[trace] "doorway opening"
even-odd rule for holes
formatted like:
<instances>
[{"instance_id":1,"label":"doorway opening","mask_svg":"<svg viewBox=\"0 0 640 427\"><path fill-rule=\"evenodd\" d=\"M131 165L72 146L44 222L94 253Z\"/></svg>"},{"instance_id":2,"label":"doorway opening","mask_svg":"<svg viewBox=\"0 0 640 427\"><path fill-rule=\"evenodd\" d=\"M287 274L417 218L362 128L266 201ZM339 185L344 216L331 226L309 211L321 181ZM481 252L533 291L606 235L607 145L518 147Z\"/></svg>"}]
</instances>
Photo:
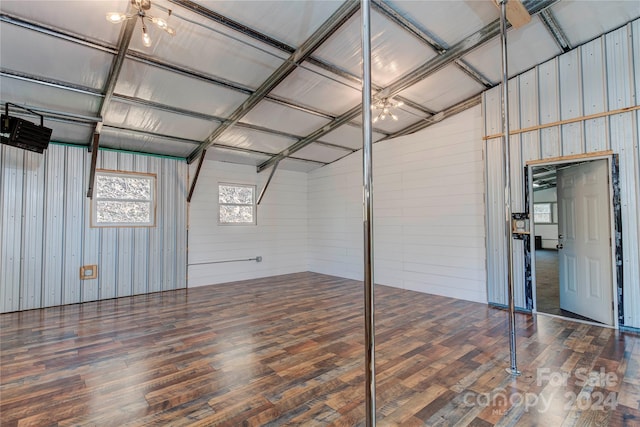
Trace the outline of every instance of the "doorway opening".
<instances>
[{"instance_id":1,"label":"doorway opening","mask_svg":"<svg viewBox=\"0 0 640 427\"><path fill-rule=\"evenodd\" d=\"M534 304L537 312L608 325L616 326L617 293L614 267L615 249L613 243L613 209L609 159L587 159L531 165L527 175L531 177L529 186L531 205L530 209L534 235L532 252L534 269Z\"/></svg>"}]
</instances>

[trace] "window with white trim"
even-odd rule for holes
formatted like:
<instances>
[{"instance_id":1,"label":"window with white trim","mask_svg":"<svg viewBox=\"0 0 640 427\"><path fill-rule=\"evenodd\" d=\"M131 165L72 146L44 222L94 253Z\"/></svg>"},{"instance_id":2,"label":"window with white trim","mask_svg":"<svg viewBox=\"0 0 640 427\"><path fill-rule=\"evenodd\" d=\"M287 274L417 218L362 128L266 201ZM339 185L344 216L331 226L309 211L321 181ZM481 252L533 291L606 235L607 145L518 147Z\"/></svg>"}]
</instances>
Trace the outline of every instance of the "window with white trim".
<instances>
[{"instance_id":1,"label":"window with white trim","mask_svg":"<svg viewBox=\"0 0 640 427\"><path fill-rule=\"evenodd\" d=\"M553 224L553 214L552 203L534 203L534 223L541 224Z\"/></svg>"},{"instance_id":2,"label":"window with white trim","mask_svg":"<svg viewBox=\"0 0 640 427\"><path fill-rule=\"evenodd\" d=\"M251 225L256 223L255 191L256 187L252 185L221 183L219 185L219 223L227 225Z\"/></svg>"},{"instance_id":3,"label":"window with white trim","mask_svg":"<svg viewBox=\"0 0 640 427\"><path fill-rule=\"evenodd\" d=\"M156 208L155 204L156 182L156 175L150 174L101 170L97 170L95 178L94 196L92 200L92 227L155 227Z\"/></svg>"}]
</instances>

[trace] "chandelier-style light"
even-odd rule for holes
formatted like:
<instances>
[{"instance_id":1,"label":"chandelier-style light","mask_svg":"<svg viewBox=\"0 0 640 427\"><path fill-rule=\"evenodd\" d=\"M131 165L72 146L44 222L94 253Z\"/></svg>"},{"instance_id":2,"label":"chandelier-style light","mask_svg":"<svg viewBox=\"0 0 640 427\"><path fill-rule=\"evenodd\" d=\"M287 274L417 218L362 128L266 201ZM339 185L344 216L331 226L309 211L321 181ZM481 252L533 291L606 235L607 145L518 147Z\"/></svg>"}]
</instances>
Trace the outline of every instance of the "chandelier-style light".
<instances>
[{"instance_id":1,"label":"chandelier-style light","mask_svg":"<svg viewBox=\"0 0 640 427\"><path fill-rule=\"evenodd\" d=\"M380 120L385 120L387 116L391 117L394 121L398 121L398 117L394 114L392 110L401 106L405 103L396 101L390 98L381 98L374 102L371 106L371 110L378 110L378 114L373 120L372 122L375 123Z\"/></svg>"},{"instance_id":2,"label":"chandelier-style light","mask_svg":"<svg viewBox=\"0 0 640 427\"><path fill-rule=\"evenodd\" d=\"M145 21L145 18L149 20L158 27L172 36L176 35L176 31L172 28L168 26L167 20L148 15L147 12L151 7L151 0L131 0L131 4L137 9L137 13L133 15L127 15L123 13L115 12L110 12L106 14L106 19L110 22L116 24L136 17L140 17L142 25L142 39L144 47L150 47L152 41L149 35ZM171 16L171 11L169 8L167 19Z\"/></svg>"}]
</instances>

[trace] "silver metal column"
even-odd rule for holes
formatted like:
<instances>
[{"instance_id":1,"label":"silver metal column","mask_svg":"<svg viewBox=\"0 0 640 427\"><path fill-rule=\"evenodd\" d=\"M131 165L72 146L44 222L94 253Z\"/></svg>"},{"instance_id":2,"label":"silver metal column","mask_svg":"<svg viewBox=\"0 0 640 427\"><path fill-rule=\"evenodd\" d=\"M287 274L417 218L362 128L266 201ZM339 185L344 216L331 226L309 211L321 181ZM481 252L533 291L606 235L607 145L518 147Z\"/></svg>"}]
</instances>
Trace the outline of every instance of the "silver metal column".
<instances>
[{"instance_id":1,"label":"silver metal column","mask_svg":"<svg viewBox=\"0 0 640 427\"><path fill-rule=\"evenodd\" d=\"M365 307L364 311L365 335L365 373L366 427L376 426L375 390L375 329L374 318L373 239L372 161L372 127L371 96L371 46L370 23L370 0L361 0L362 36L362 53L363 69L362 92L363 132L363 188L364 192L363 209L364 237L364 283Z\"/></svg>"},{"instance_id":2,"label":"silver metal column","mask_svg":"<svg viewBox=\"0 0 640 427\"><path fill-rule=\"evenodd\" d=\"M507 273L508 295L509 319L510 364L510 367L506 370L512 375L517 376L521 373L517 370L516 349L515 318L515 309L513 275L512 228L511 188L510 165L510 144L508 82L507 30L506 7L508 0L501 0L501 13L500 22L501 30L502 76L502 121L504 145L504 171L505 192L504 196L505 200L505 233L508 264Z\"/></svg>"}]
</instances>

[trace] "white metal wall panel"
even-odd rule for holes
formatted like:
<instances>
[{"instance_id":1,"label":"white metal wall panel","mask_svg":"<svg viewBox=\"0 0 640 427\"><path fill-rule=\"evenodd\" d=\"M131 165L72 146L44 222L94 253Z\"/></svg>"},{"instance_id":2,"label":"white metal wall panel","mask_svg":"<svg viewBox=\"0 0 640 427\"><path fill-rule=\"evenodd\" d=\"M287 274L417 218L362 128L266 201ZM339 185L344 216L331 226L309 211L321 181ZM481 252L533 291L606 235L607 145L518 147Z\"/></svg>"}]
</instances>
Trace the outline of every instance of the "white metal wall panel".
<instances>
[{"instance_id":1,"label":"white metal wall panel","mask_svg":"<svg viewBox=\"0 0 640 427\"><path fill-rule=\"evenodd\" d=\"M24 153L24 207L23 222L22 269L20 309L29 309L41 307L42 256L43 250L43 224L42 220L44 213L44 182L45 162L43 156L37 153Z\"/></svg>"},{"instance_id":2,"label":"white metal wall panel","mask_svg":"<svg viewBox=\"0 0 640 427\"><path fill-rule=\"evenodd\" d=\"M557 63L557 59L555 58L538 66L539 91L540 125L555 122L559 120L559 91ZM559 127L556 126L547 128L541 130L542 157L556 157L561 155L561 149Z\"/></svg>"},{"instance_id":3,"label":"white metal wall panel","mask_svg":"<svg viewBox=\"0 0 640 427\"><path fill-rule=\"evenodd\" d=\"M176 218L176 209L183 209L183 205L175 205L175 186L171 185L177 181L174 169L172 166L172 160L166 159L161 159L161 170L162 172L158 178L164 189L162 202L160 205L163 218L162 226L163 242L163 272L162 289L165 290L175 289L176 277L176 231L170 218Z\"/></svg>"},{"instance_id":4,"label":"white metal wall panel","mask_svg":"<svg viewBox=\"0 0 640 427\"><path fill-rule=\"evenodd\" d=\"M64 195L64 209L63 262L63 274L62 279L63 285L62 304L68 304L81 302L79 268L82 264L83 228L79 225L83 224L84 202L86 195L86 188L84 184L84 165L85 151L81 149L68 149L65 155L66 161L66 166L63 172L65 178Z\"/></svg>"},{"instance_id":5,"label":"white metal wall panel","mask_svg":"<svg viewBox=\"0 0 640 427\"><path fill-rule=\"evenodd\" d=\"M559 57L558 61L560 81L560 98L562 101L560 107L560 116L561 120L566 120L582 116L582 81L581 70L580 49L575 49ZM582 131L583 123L574 123L561 125L562 155L569 155L583 153L585 149L582 147L583 139Z\"/></svg>"},{"instance_id":6,"label":"white metal wall panel","mask_svg":"<svg viewBox=\"0 0 640 427\"><path fill-rule=\"evenodd\" d=\"M117 232L118 240L117 267L117 297L129 296L133 294L133 272L132 265L135 261L132 259L135 255L132 249L133 241L133 228L118 228ZM126 153L118 153L118 165L117 169L123 171L134 171L133 164L133 159L131 155Z\"/></svg>"},{"instance_id":7,"label":"white metal wall panel","mask_svg":"<svg viewBox=\"0 0 640 427\"><path fill-rule=\"evenodd\" d=\"M118 230L115 228L104 228L101 229L99 274L100 292L100 299L107 299L117 297L117 266L116 261L118 250ZM113 151L102 151L98 157L99 161L98 167L102 169L113 170L118 170L117 159L118 153Z\"/></svg>"},{"instance_id":8,"label":"white metal wall panel","mask_svg":"<svg viewBox=\"0 0 640 427\"><path fill-rule=\"evenodd\" d=\"M2 153L2 177L3 185L1 197L2 205L0 211L2 215L2 233L0 233L0 267L0 279L2 283L0 290L0 301L3 311L12 311L18 309L20 301L20 243L22 227L21 226L23 185L22 166L22 156L18 149L2 145L0 149Z\"/></svg>"},{"instance_id":9,"label":"white metal wall panel","mask_svg":"<svg viewBox=\"0 0 640 427\"><path fill-rule=\"evenodd\" d=\"M63 147L51 146L47 150L45 158L46 166L45 191L45 208L43 221L44 225L44 236L43 240L45 248L43 255L43 280L42 284L43 307L58 305L62 304L62 286L64 262L63 256L64 224L64 194L66 162L66 151Z\"/></svg>"},{"instance_id":10,"label":"white metal wall panel","mask_svg":"<svg viewBox=\"0 0 640 427\"><path fill-rule=\"evenodd\" d=\"M90 228L90 203L86 196L90 155L85 149L51 144L44 154L37 154L4 145L0 146L0 165L2 169L0 192L2 219L0 234L1 239L0 290L3 312L14 311L102 299L169 289L184 288L186 284L186 163L177 160L101 150L98 157L98 168L158 174L157 191L159 201L157 214L158 226L150 228ZM98 279L80 280L79 271L81 265L98 264Z\"/></svg>"},{"instance_id":11,"label":"white metal wall panel","mask_svg":"<svg viewBox=\"0 0 640 427\"><path fill-rule=\"evenodd\" d=\"M523 128L558 120L609 111L633 105L638 96L638 64L640 60L638 33L633 31L637 29L640 21L634 23L591 42L558 58L541 65L519 77L520 91L519 116ZM579 122L577 129L563 128L562 147L556 125L545 134L544 130L522 133L521 167L512 167L512 184L520 186L523 177L517 177L527 160L605 150L610 148L619 155L623 240L624 322L625 326L640 327L640 249L638 245L639 235L640 155L638 151L638 113L625 113L584 122L584 130ZM487 215L488 291L489 301L504 304L507 296L493 286L505 279L505 254L498 249L504 239L503 210L495 207L502 207L503 182L498 171L502 154L494 140L487 141L486 162L487 190ZM499 97L493 89L484 93L483 102L486 135L496 134L494 130L499 124ZM523 289L523 275L514 275L516 289ZM513 192L520 200L513 201L515 206L523 202L521 193ZM520 262L524 254L516 252Z\"/></svg>"},{"instance_id":12,"label":"white metal wall panel","mask_svg":"<svg viewBox=\"0 0 640 427\"><path fill-rule=\"evenodd\" d=\"M148 291L153 292L162 291L162 282L163 272L162 268L163 262L163 234L158 230L162 230L164 215L156 215L156 223L155 232L150 233L148 255L149 261L148 276L149 284ZM160 178L162 174L161 162L160 159L151 159L148 172L156 174L156 206L158 210L162 209L163 192L160 188Z\"/></svg>"},{"instance_id":13,"label":"white metal wall panel","mask_svg":"<svg viewBox=\"0 0 640 427\"><path fill-rule=\"evenodd\" d=\"M149 228L145 227L138 227L133 229L132 246L132 253L133 265L149 265L148 251L149 245ZM132 281L132 295L143 294L148 292L148 269L133 268L132 271L133 276ZM120 155L132 157L133 163L131 171L144 173L148 173L149 169L149 162L153 160L150 156L137 156L123 153Z\"/></svg>"},{"instance_id":14,"label":"white metal wall panel","mask_svg":"<svg viewBox=\"0 0 640 427\"><path fill-rule=\"evenodd\" d=\"M606 63L604 60L604 45L602 37L584 45L579 49L582 51L581 58L581 65L584 91L583 89L584 115L590 115L600 113L607 110ZM584 133L586 152L593 152L602 151L608 149L608 119L603 117L587 120L584 124Z\"/></svg>"}]
</instances>

